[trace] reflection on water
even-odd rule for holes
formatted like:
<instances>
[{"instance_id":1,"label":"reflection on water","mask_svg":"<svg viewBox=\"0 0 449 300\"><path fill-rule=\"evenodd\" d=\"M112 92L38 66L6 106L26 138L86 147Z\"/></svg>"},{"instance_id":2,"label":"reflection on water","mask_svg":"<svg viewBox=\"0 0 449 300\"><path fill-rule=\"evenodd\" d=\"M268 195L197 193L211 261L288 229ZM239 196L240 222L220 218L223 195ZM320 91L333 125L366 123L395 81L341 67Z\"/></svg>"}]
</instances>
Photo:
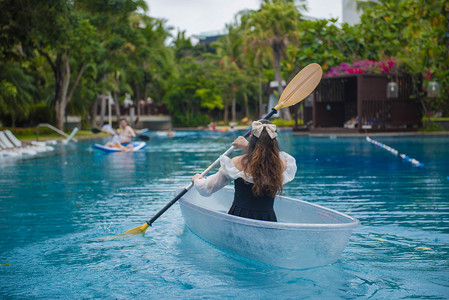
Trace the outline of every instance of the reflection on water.
<instances>
[{"instance_id":1,"label":"reflection on water","mask_svg":"<svg viewBox=\"0 0 449 300\"><path fill-rule=\"evenodd\" d=\"M77 150L32 160L18 160L0 166L0 229L3 237L0 241L0 298L198 298L275 298L447 298L449 294L448 256L449 246L449 179L448 138L377 138L382 142L423 162L425 168L417 168L360 139L294 137L288 131L280 134L281 147L297 159L298 171L295 180L284 188L285 195L333 208L360 219L363 226L355 231L340 260L331 266L301 270L287 270L263 265L220 250L200 239L186 228L178 206L173 206L142 235L103 241L99 238L122 232L142 224L172 199L176 190L188 184L192 174L202 171L226 149L238 133L177 132L175 139L154 136L142 152L104 154L91 149L92 141L83 141L72 147Z\"/></svg>"}]
</instances>

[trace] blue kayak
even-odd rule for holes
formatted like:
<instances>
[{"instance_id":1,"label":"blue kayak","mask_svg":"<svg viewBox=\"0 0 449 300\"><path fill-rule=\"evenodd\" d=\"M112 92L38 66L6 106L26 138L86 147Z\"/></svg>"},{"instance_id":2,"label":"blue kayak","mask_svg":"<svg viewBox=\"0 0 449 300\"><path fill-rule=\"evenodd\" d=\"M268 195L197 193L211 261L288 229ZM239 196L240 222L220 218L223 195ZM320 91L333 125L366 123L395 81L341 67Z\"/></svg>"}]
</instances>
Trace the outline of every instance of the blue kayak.
<instances>
[{"instance_id":1,"label":"blue kayak","mask_svg":"<svg viewBox=\"0 0 449 300\"><path fill-rule=\"evenodd\" d=\"M113 147L107 147L103 145L99 144L94 144L93 148L96 149L106 152L123 152L119 149L121 148ZM145 142L134 142L130 143L133 145L133 150L134 152L142 149L145 148L146 144ZM123 144L124 146L128 145L128 142L127 144Z\"/></svg>"}]
</instances>

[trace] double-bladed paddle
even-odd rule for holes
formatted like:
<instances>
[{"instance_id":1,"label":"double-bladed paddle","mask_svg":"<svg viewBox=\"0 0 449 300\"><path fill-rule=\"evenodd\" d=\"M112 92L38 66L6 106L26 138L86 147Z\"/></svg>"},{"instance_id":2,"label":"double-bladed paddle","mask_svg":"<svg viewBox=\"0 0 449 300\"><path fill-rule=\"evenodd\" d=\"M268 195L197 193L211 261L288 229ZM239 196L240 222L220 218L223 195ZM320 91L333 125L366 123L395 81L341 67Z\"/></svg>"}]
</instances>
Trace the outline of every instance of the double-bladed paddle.
<instances>
[{"instance_id":1,"label":"double-bladed paddle","mask_svg":"<svg viewBox=\"0 0 449 300\"><path fill-rule=\"evenodd\" d=\"M145 135L139 135L137 136L136 137L136 138L141 140L146 141L150 140L150 137L149 137ZM97 128L93 128L92 127L91 132L95 134L102 132L103 131Z\"/></svg>"},{"instance_id":2,"label":"double-bladed paddle","mask_svg":"<svg viewBox=\"0 0 449 300\"><path fill-rule=\"evenodd\" d=\"M300 71L289 83L284 90L276 106L263 118L267 120L281 109L298 103L308 96L314 90L321 80L322 72L320 65L312 63ZM125 234L132 234L145 233L146 229L185 194L193 187L193 183L191 183L180 192L152 218L142 225L126 231ZM203 177L220 162L219 158L214 162L205 170L201 174ZM227 155L234 150L234 146L232 146L222 155ZM251 127L246 133L243 137L248 137L251 132Z\"/></svg>"}]
</instances>

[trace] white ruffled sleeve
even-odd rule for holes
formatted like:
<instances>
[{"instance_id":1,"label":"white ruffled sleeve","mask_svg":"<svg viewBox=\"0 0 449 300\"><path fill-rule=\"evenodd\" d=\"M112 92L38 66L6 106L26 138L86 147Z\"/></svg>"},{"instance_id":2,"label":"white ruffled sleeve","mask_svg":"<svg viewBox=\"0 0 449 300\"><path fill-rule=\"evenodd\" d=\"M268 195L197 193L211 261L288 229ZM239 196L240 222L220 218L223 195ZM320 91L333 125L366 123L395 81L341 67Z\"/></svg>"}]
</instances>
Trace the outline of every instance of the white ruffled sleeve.
<instances>
[{"instance_id":1,"label":"white ruffled sleeve","mask_svg":"<svg viewBox=\"0 0 449 300\"><path fill-rule=\"evenodd\" d=\"M286 162L286 169L283 174L283 184L285 184L291 181L295 178L295 176L297 169L296 162L295 158L285 152L281 151L280 154L280 158Z\"/></svg>"},{"instance_id":2,"label":"white ruffled sleeve","mask_svg":"<svg viewBox=\"0 0 449 300\"><path fill-rule=\"evenodd\" d=\"M219 190L230 183L231 183L231 179L227 175L227 173L224 165L222 164L218 172L208 177L201 179L194 179L194 185L200 194L201 195L207 197Z\"/></svg>"},{"instance_id":3,"label":"white ruffled sleeve","mask_svg":"<svg viewBox=\"0 0 449 300\"><path fill-rule=\"evenodd\" d=\"M240 177L249 182L253 183L252 177L247 177L243 171L237 169L230 158L226 156L220 156L220 162L221 166L219 170L216 174L210 176L202 179L194 179L194 185L200 194L201 195L207 197L219 190L225 186L231 183L231 181ZM285 152L280 151L280 158L286 162L286 169L283 174L283 185L293 180L295 176L297 170L296 161L293 157Z\"/></svg>"}]
</instances>

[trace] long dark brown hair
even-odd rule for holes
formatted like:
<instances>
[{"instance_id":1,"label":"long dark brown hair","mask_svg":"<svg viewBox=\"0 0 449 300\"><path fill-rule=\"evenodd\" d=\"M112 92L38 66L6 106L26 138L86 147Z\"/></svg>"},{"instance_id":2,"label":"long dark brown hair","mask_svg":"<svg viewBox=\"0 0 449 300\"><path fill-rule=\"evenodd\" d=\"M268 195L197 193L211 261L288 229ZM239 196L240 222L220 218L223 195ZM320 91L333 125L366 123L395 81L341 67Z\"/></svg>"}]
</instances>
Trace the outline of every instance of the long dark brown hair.
<instances>
[{"instance_id":1,"label":"long dark brown hair","mask_svg":"<svg viewBox=\"0 0 449 300\"><path fill-rule=\"evenodd\" d=\"M258 196L266 192L270 193L271 196L275 196L278 191L282 194L283 172L283 165L279 155L279 148L277 140L270 137L265 128L257 139L253 134L250 139L246 155L243 157L242 162L243 170L246 176L251 176L253 180L254 184L252 188L254 195ZM273 124L266 120L260 120L261 123L266 124Z\"/></svg>"}]
</instances>

